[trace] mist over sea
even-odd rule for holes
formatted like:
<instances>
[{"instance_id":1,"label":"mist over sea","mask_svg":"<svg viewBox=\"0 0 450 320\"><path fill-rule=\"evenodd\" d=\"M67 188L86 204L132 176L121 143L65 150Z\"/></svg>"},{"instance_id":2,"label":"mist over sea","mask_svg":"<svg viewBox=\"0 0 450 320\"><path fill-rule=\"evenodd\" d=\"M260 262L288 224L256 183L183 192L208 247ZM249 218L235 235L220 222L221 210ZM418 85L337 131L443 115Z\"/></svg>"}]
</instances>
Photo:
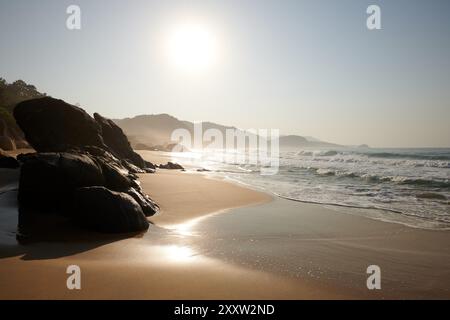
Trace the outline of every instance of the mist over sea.
<instances>
[{"instance_id":1,"label":"mist over sea","mask_svg":"<svg viewBox=\"0 0 450 320\"><path fill-rule=\"evenodd\" d=\"M347 148L343 149L325 149L317 150L311 149L284 151L280 152L280 163L278 175L261 175L258 166L239 163L231 164L218 160L217 153L203 153L200 165L209 170L208 174L224 177L271 193L278 196L295 201L309 202L328 205L340 211L355 214L360 214L377 219L401 223L420 228L443 229L450 228L450 149L434 149L428 148L404 149Z\"/></svg>"}]
</instances>

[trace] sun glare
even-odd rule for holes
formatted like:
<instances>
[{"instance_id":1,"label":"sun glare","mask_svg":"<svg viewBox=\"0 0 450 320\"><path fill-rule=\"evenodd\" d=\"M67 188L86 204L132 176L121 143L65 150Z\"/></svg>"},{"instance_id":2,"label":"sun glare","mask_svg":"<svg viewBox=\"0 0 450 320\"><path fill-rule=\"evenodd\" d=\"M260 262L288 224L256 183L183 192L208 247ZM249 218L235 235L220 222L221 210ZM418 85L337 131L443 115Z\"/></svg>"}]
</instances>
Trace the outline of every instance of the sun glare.
<instances>
[{"instance_id":1,"label":"sun glare","mask_svg":"<svg viewBox=\"0 0 450 320\"><path fill-rule=\"evenodd\" d=\"M167 46L168 57L171 63L172 64L181 69L188 71L203 71L208 69L217 62L218 54L218 44L215 35L206 26L195 23L184 23L186 24L181 24L172 29L168 37Z\"/></svg>"}]
</instances>

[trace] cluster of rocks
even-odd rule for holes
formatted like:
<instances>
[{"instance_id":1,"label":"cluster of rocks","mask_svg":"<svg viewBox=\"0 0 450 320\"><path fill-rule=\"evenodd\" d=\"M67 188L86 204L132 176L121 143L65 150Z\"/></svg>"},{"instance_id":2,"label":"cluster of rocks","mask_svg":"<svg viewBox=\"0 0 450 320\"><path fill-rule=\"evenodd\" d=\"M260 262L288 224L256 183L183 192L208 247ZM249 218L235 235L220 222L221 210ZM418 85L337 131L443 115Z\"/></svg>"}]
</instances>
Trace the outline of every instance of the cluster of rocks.
<instances>
[{"instance_id":1,"label":"cluster of rocks","mask_svg":"<svg viewBox=\"0 0 450 320\"><path fill-rule=\"evenodd\" d=\"M157 167L161 169L179 170L184 170L184 169L180 164L171 162L170 161L166 164L161 164Z\"/></svg>"},{"instance_id":2,"label":"cluster of rocks","mask_svg":"<svg viewBox=\"0 0 450 320\"><path fill-rule=\"evenodd\" d=\"M154 172L155 166L149 162L144 161L138 154L133 151L123 131L112 121L96 113L93 118L82 109L53 98L47 97L20 102L13 111L17 123L24 133L27 140L37 152L19 155L17 159L21 165L21 172L18 197L20 207L31 213L36 212L67 217L79 225L97 231L119 233L142 231L150 227L146 217L155 214L159 209L157 204L144 194L138 180L137 173Z\"/></svg>"}]
</instances>

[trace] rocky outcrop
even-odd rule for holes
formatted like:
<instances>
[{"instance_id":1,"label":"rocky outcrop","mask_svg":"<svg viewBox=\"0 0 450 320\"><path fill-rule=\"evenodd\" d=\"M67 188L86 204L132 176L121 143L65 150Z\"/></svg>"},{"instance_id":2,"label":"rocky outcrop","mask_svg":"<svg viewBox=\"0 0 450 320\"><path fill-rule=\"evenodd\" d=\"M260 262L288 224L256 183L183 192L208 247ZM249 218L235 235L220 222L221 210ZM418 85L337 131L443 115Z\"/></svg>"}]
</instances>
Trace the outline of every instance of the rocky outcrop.
<instances>
[{"instance_id":1,"label":"rocky outcrop","mask_svg":"<svg viewBox=\"0 0 450 320\"><path fill-rule=\"evenodd\" d=\"M155 214L159 209L157 204L144 194L138 181L137 173L154 172L154 166L146 167L151 164L146 162L134 152L122 130L111 121L97 114L94 119L82 109L53 98L46 97L19 103L14 110L14 117L31 145L38 153L23 154L17 157L21 165L21 172L18 195L19 205L27 213L51 214L67 218L81 226L101 232L129 232L142 231L148 229L148 222L145 217Z\"/></svg>"},{"instance_id":2,"label":"rocky outcrop","mask_svg":"<svg viewBox=\"0 0 450 320\"><path fill-rule=\"evenodd\" d=\"M98 114L93 118L81 108L71 105L61 100L47 97L24 101L18 104L14 110L14 116L17 123L24 133L26 139L35 150L39 152L63 152L71 150L75 148L82 149L89 147L96 147L105 150L121 160L123 166L132 172L142 173L146 172L146 165L144 160L136 153L132 149L125 135L121 129L110 120L103 117Z\"/></svg>"},{"instance_id":3,"label":"rocky outcrop","mask_svg":"<svg viewBox=\"0 0 450 320\"><path fill-rule=\"evenodd\" d=\"M82 109L64 102L65 101L47 97L24 101L18 104L15 108L13 113L17 123L24 133L26 139L35 150L39 152L63 152L75 147L94 146L108 150L103 141L100 128L95 120L87 113Z\"/></svg>"},{"instance_id":4,"label":"rocky outcrop","mask_svg":"<svg viewBox=\"0 0 450 320\"><path fill-rule=\"evenodd\" d=\"M147 230L148 225L142 221L145 217L155 214L159 209L156 203L143 193L137 180L137 176L129 172L118 159L106 151L92 146L89 151L73 150L69 152L36 153L19 155L18 160L22 163L18 197L20 207L26 208L28 212L57 215L66 217L74 221L79 225L102 232L130 232ZM111 215L106 217L108 210L112 211ZM99 191L91 188L104 188ZM86 191L85 188L91 189L96 191ZM92 209L88 208L89 199ZM98 214L93 212L98 209ZM126 223L119 227L120 223ZM97 195L98 199L93 198ZM104 217L104 223L101 222Z\"/></svg>"},{"instance_id":5,"label":"rocky outcrop","mask_svg":"<svg viewBox=\"0 0 450 320\"><path fill-rule=\"evenodd\" d=\"M184 168L179 164L171 162L166 163L168 164L160 164L158 167L161 169L165 169L180 170L184 170Z\"/></svg>"},{"instance_id":6,"label":"rocky outcrop","mask_svg":"<svg viewBox=\"0 0 450 320\"><path fill-rule=\"evenodd\" d=\"M146 166L144 161L140 155L134 152L126 136L123 132L121 128L116 125L112 120L104 118L99 113L94 113L95 121L100 125L102 137L104 142L115 155L130 162L134 165L140 168L145 168Z\"/></svg>"},{"instance_id":7,"label":"rocky outcrop","mask_svg":"<svg viewBox=\"0 0 450 320\"><path fill-rule=\"evenodd\" d=\"M104 187L86 187L77 189L74 194L74 205L72 209L73 220L84 227L101 232L112 233L119 233L136 232L146 230L149 226L141 207L131 196L125 193L112 191Z\"/></svg>"}]
</instances>

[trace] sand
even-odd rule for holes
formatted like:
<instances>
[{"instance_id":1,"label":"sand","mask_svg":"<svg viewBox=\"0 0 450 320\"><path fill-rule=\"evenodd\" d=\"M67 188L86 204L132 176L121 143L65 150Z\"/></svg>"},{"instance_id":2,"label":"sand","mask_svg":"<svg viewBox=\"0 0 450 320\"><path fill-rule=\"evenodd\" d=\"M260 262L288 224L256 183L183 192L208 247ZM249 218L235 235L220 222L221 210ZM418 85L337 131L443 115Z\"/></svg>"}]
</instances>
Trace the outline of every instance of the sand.
<instances>
[{"instance_id":1,"label":"sand","mask_svg":"<svg viewBox=\"0 0 450 320\"><path fill-rule=\"evenodd\" d=\"M150 194L155 201L160 204L161 213L149 219L159 226L169 227L172 225L180 224L188 220L200 217L223 210L239 207L258 204L271 201L272 197L267 194L259 192L227 182L205 178L199 174L168 170L160 170L156 175L140 175L140 179L141 185L147 194Z\"/></svg>"},{"instance_id":2,"label":"sand","mask_svg":"<svg viewBox=\"0 0 450 320\"><path fill-rule=\"evenodd\" d=\"M14 231L17 224L15 201L16 192L0 194L0 206L5 211L0 219L1 230L0 255L0 299L222 299L325 298L352 298L349 294L322 286L294 283L286 278L237 266L197 254L183 244L183 235L153 225L146 234L127 239L95 234L85 234L74 239L65 235L61 239L50 238L23 246L16 243ZM159 217L152 219L155 224L171 225L188 221L216 211L238 206L247 206L269 201L270 196L224 182L208 179L198 174L189 174L181 172L161 171L154 175L145 175L141 177L144 190L154 193L154 199L160 203L163 211ZM82 289L73 291L66 288L66 267L73 264L79 265L82 271ZM17 175L18 170L0 170L1 177ZM214 192L222 195L223 199L211 196ZM199 191L203 196L192 196ZM184 213L183 206L189 208Z\"/></svg>"},{"instance_id":3,"label":"sand","mask_svg":"<svg viewBox=\"0 0 450 320\"><path fill-rule=\"evenodd\" d=\"M201 299L369 299L450 298L450 232L421 230L342 213L323 206L293 202L280 199L224 181L210 179L198 173L164 170L160 170L155 174L145 174L140 177L143 189L161 205L161 214L150 219L153 224L147 232L130 238L128 234L115 236L65 231L48 238L48 232L36 240L25 245L16 243L17 210L16 195L18 170L0 169L0 245L0 299L7 299ZM365 286L366 277L365 268L371 264L379 264L383 271L383 291L369 291ZM66 267L72 264L80 265L82 272L82 290L68 290L66 286ZM165 153L143 152L144 158L160 164L172 159Z\"/></svg>"}]
</instances>

